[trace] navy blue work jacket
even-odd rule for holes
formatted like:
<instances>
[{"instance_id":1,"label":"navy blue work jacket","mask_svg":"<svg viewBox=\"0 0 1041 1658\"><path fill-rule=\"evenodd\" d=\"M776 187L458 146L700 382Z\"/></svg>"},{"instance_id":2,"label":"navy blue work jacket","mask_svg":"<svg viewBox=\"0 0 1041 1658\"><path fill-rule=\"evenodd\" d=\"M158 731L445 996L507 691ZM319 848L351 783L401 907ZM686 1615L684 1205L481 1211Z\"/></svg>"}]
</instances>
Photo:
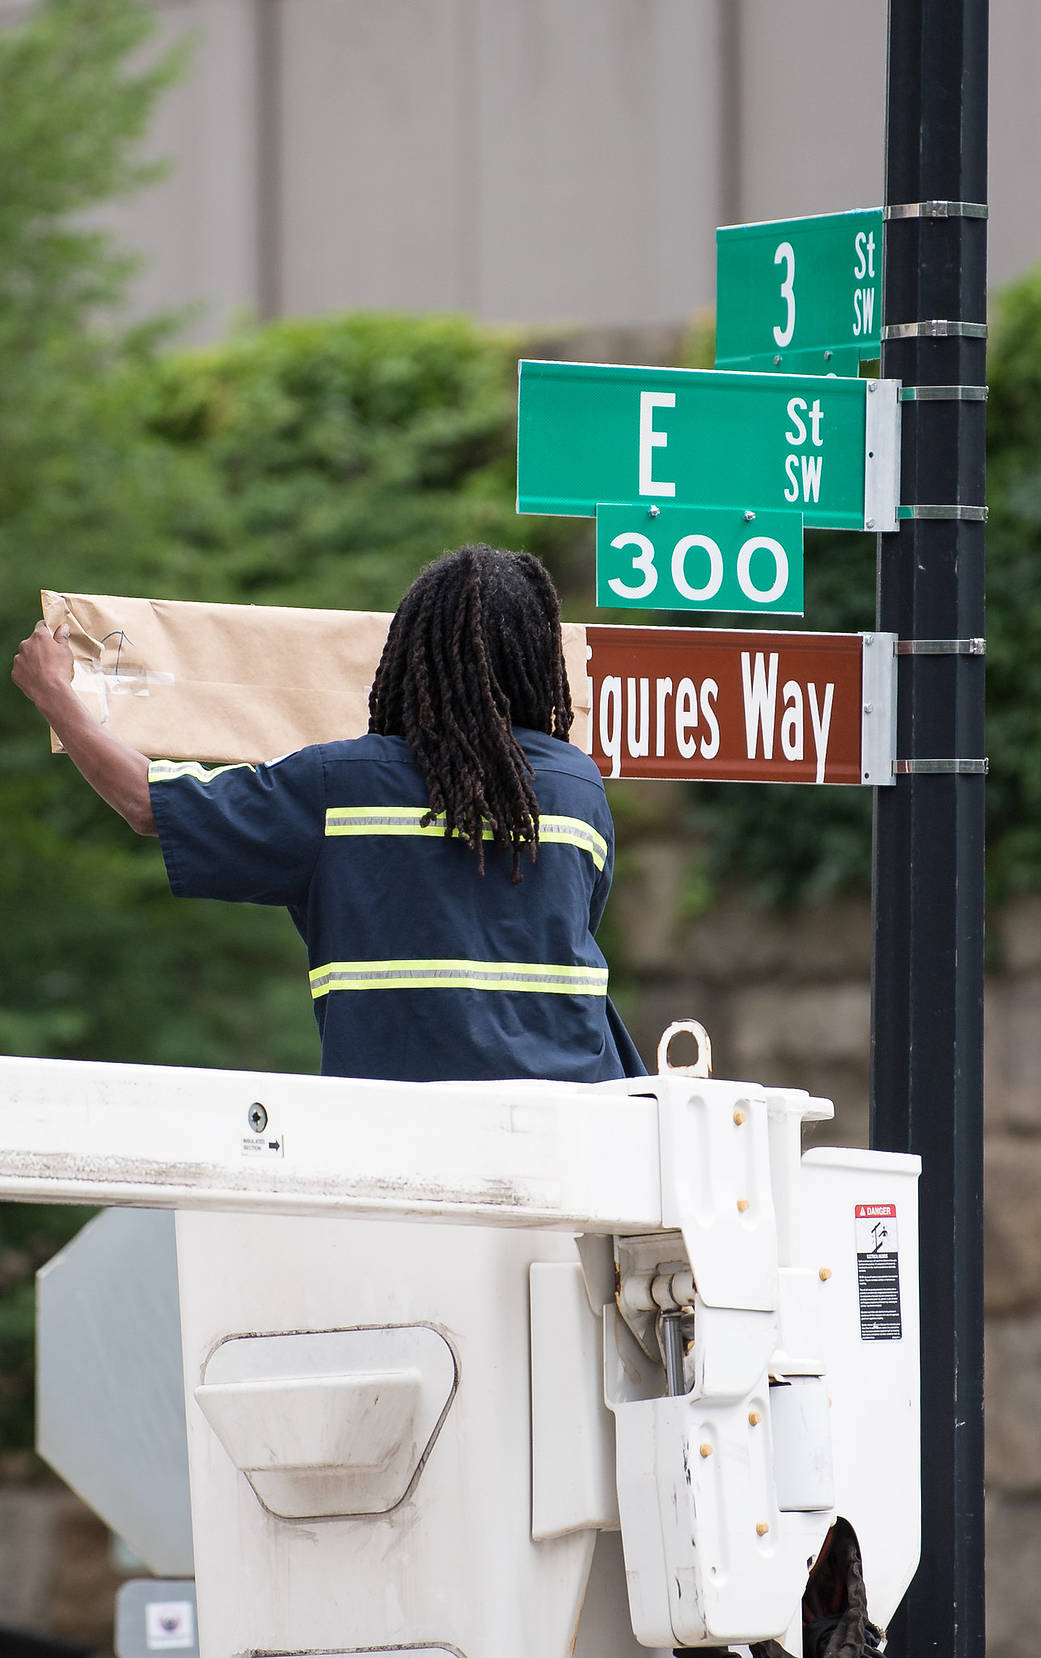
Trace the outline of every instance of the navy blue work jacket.
<instances>
[{"instance_id":1,"label":"navy blue work jacket","mask_svg":"<svg viewBox=\"0 0 1041 1658\"><path fill-rule=\"evenodd\" d=\"M287 906L306 944L324 1074L406 1080L541 1078L590 1082L644 1073L644 1066L608 998L606 962L594 939L610 886L614 854L613 828L601 778L591 760L574 746L539 732L518 729L516 735L534 768L541 837L534 865L522 851L523 882L511 884L512 853L486 840L483 877L474 853L435 824L421 824L429 806L423 781L404 738L370 735L306 748L271 763L207 768L197 762L152 761L149 774L151 800L171 889L177 895Z\"/></svg>"}]
</instances>

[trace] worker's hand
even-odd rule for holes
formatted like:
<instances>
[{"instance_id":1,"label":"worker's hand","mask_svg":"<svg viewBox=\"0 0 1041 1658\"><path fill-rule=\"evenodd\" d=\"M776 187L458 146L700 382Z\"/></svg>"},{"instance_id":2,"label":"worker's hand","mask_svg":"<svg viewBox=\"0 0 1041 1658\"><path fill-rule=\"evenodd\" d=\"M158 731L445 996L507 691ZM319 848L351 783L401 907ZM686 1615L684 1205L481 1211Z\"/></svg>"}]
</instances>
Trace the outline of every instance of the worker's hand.
<instances>
[{"instance_id":1,"label":"worker's hand","mask_svg":"<svg viewBox=\"0 0 1041 1658\"><path fill-rule=\"evenodd\" d=\"M52 635L46 624L41 621L20 647L11 672L15 683L38 708L78 771L93 789L139 833L155 835L157 830L151 807L148 780L149 760L101 725L72 689L74 658L68 642L70 631L68 624L61 624Z\"/></svg>"},{"instance_id":2,"label":"worker's hand","mask_svg":"<svg viewBox=\"0 0 1041 1658\"><path fill-rule=\"evenodd\" d=\"M28 639L22 641L13 663L12 677L17 687L45 714L68 695L73 675L74 657L68 642L70 633L68 624L60 624L53 635L45 622L39 621Z\"/></svg>"}]
</instances>

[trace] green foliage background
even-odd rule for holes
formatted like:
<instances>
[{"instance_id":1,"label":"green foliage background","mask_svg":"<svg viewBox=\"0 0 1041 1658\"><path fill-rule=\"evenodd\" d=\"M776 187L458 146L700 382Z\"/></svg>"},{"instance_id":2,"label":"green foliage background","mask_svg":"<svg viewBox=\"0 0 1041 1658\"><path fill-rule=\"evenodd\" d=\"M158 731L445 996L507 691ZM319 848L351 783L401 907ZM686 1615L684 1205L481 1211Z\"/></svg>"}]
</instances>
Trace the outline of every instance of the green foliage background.
<instances>
[{"instance_id":1,"label":"green foliage background","mask_svg":"<svg viewBox=\"0 0 1041 1658\"><path fill-rule=\"evenodd\" d=\"M585 521L515 517L515 359L548 346L452 317L347 315L250 327L204 351L165 350L162 329L123 332L99 322L99 306L118 297L128 263L100 234L71 227L69 215L141 181L128 155L182 54L137 69L151 16L137 0L50 0L0 45L0 556L3 645L10 655L39 614L39 588L337 608L391 608L424 561L465 539L528 547L548 561L572 616L592 614L593 526ZM299 944L287 917L273 911L171 901L155 842L139 842L49 750L40 718L9 684L0 690L0 901L0 1053L313 1071L318 1055ZM990 878L997 897L1041 886L1041 591L1035 574L1041 537L1041 273L1004 296L990 354ZM717 786L688 789L682 807L691 833L691 892L701 906L734 881L774 903L868 884L871 803L868 791ZM31 1442L31 1273L83 1217L75 1211L0 1207L0 1448ZM807 539L806 626L827 631L870 627L874 612L874 549L870 538L819 534ZM622 840L642 826L632 789L615 795ZM685 361L711 363L711 341L692 334ZM625 973L624 941L613 939L613 966Z\"/></svg>"}]
</instances>

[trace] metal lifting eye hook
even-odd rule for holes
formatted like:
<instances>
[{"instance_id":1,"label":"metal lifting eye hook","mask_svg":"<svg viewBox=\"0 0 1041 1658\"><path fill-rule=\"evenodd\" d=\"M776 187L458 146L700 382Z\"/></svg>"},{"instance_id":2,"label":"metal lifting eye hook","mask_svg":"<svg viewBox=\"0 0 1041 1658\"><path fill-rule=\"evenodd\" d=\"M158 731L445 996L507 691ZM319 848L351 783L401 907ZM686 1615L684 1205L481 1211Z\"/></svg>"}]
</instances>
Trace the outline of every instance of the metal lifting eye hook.
<instances>
[{"instance_id":1,"label":"metal lifting eye hook","mask_svg":"<svg viewBox=\"0 0 1041 1658\"><path fill-rule=\"evenodd\" d=\"M694 1078L707 1079L712 1077L711 1041L705 1028L698 1020L685 1019L672 1022L661 1035L657 1051L657 1066L659 1076L670 1072ZM669 1062L668 1051L673 1038L682 1031L695 1036L698 1046L698 1058L694 1064L674 1066Z\"/></svg>"}]
</instances>

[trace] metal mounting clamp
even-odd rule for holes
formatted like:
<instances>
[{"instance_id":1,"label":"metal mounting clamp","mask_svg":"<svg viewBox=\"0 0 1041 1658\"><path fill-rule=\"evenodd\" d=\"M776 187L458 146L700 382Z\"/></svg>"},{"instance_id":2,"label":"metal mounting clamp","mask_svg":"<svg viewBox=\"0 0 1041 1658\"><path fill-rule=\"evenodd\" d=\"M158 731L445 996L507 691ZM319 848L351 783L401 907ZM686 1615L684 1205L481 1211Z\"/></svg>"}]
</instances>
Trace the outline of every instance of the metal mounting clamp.
<instances>
[{"instance_id":1,"label":"metal mounting clamp","mask_svg":"<svg viewBox=\"0 0 1041 1658\"><path fill-rule=\"evenodd\" d=\"M961 655L978 657L986 654L986 639L981 637L957 639L920 639L898 640L893 648L897 656L919 655L939 656L944 655Z\"/></svg>"},{"instance_id":2,"label":"metal mounting clamp","mask_svg":"<svg viewBox=\"0 0 1041 1658\"><path fill-rule=\"evenodd\" d=\"M930 200L916 203L888 205L883 207L884 220L927 218L960 218L985 219L989 216L987 204L979 203L935 200Z\"/></svg>"},{"instance_id":3,"label":"metal mounting clamp","mask_svg":"<svg viewBox=\"0 0 1041 1658\"><path fill-rule=\"evenodd\" d=\"M988 508L984 506L953 504L912 504L898 506L897 517L901 520L965 521L986 522L988 517Z\"/></svg>"},{"instance_id":4,"label":"metal mounting clamp","mask_svg":"<svg viewBox=\"0 0 1041 1658\"><path fill-rule=\"evenodd\" d=\"M987 401L989 394L989 387L985 385L959 385L911 386L903 385L899 394L900 401L912 402L923 401Z\"/></svg>"},{"instance_id":5,"label":"metal mounting clamp","mask_svg":"<svg viewBox=\"0 0 1041 1658\"><path fill-rule=\"evenodd\" d=\"M898 775L960 774L985 775L989 772L989 760L985 758L978 759L916 758L914 759L896 759L893 764L894 773Z\"/></svg>"},{"instance_id":6,"label":"metal mounting clamp","mask_svg":"<svg viewBox=\"0 0 1041 1658\"><path fill-rule=\"evenodd\" d=\"M881 330L881 341L890 341L915 338L963 337L985 339L988 331L986 323L943 319L933 319L914 322L900 323L883 326Z\"/></svg>"}]
</instances>

